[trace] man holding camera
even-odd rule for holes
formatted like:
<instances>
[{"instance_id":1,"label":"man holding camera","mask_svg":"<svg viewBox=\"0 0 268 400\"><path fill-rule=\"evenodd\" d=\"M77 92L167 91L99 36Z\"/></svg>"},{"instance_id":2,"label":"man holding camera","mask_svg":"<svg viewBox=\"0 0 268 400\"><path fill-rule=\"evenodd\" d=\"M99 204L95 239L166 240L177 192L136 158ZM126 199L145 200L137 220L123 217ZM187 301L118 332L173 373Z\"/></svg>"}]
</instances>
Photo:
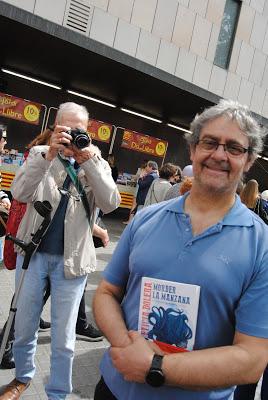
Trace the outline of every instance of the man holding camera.
<instances>
[{"instance_id":1,"label":"man holding camera","mask_svg":"<svg viewBox=\"0 0 268 400\"><path fill-rule=\"evenodd\" d=\"M27 203L27 209L19 228L17 237L27 242L31 240L31 234L36 231L40 223L40 216L34 211L34 202L48 200L52 206L52 221L37 251L32 257L21 289L15 323L15 333L14 354L16 369L16 378L8 385L0 396L0 400L17 399L28 386L35 373L34 357L36 349L38 325L43 305L43 295L49 279L51 287L51 361L50 376L45 389L49 400L62 400L72 391L72 365L74 353L76 319L80 302L86 282L88 273L94 271L96 264L96 258L91 231L93 227L96 207L100 208L107 214L119 206L120 196L111 175L111 171L107 162L101 158L87 136L88 114L85 107L72 103L65 103L60 106L56 117L55 126L49 146L39 146L32 148L28 157L16 176L12 185L12 194L17 200ZM58 157L59 153L66 162L72 164L79 180L86 194L91 213L90 227L81 197L61 161ZM17 255L16 282L18 284L23 259L22 255ZM18 253L22 251L18 248Z\"/></svg>"}]
</instances>

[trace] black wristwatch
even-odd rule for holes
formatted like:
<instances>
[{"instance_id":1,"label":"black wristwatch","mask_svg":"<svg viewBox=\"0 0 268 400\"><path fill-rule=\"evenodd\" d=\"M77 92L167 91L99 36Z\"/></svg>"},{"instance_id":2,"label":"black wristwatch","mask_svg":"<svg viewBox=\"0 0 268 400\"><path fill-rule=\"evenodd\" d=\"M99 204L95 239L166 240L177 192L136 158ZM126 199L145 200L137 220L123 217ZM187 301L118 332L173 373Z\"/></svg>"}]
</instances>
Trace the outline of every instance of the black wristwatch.
<instances>
[{"instance_id":1,"label":"black wristwatch","mask_svg":"<svg viewBox=\"0 0 268 400\"><path fill-rule=\"evenodd\" d=\"M162 366L163 356L155 354L153 357L152 363L148 373L147 374L145 379L146 383L153 387L158 387L162 386L165 382L165 377L161 367Z\"/></svg>"}]
</instances>

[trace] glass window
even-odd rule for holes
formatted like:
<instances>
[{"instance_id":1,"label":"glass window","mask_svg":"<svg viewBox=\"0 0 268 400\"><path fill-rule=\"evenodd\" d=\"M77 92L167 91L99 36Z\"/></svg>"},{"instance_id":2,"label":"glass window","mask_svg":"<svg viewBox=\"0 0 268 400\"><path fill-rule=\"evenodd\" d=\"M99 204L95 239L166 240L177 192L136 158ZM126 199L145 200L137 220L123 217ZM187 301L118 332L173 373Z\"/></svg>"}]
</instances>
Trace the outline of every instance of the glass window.
<instances>
[{"instance_id":1,"label":"glass window","mask_svg":"<svg viewBox=\"0 0 268 400\"><path fill-rule=\"evenodd\" d=\"M226 0L225 8L220 31L214 60L214 64L220 67L227 69L229 64L229 62L231 55L236 29L241 7L241 1L237 0Z\"/></svg>"}]
</instances>

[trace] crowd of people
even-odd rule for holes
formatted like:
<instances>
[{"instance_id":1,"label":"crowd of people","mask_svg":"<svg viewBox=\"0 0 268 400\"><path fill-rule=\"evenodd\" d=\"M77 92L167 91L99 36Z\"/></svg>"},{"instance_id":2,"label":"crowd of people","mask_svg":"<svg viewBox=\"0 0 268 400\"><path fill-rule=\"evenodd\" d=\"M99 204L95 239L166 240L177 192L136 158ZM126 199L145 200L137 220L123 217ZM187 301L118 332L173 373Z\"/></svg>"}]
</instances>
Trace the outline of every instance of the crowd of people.
<instances>
[{"instance_id":1,"label":"crowd of people","mask_svg":"<svg viewBox=\"0 0 268 400\"><path fill-rule=\"evenodd\" d=\"M218 104L206 109L192 121L189 133L185 135L189 148L191 164L182 168L167 162L160 167L155 161L147 160L138 172L136 194L125 229L95 293L93 304L94 317L100 331L96 330L97 340L104 335L110 344L100 363L100 379L95 389L94 400L180 399L187 400L253 400L257 383L263 374L261 399L268 399L268 301L268 213L267 190L260 194L258 183L255 179L247 180L245 176L262 150L265 133L246 107L230 100L221 100ZM30 384L35 372L34 358L41 312L44 304L44 293L50 286L51 304L51 370L46 390L48 400L63 400L72 390L72 368L75 338L81 307L85 317L84 328L89 326L86 319L83 296L88 274L96 268L93 234L100 235L105 246L108 242L107 233L103 233L96 224L97 212L107 213L113 211L120 204L120 196L115 183L118 173L113 155L106 163L98 150L90 141L81 149L73 143L72 130L80 129L86 131L88 114L85 108L74 103L65 103L60 106L47 143L31 147L27 158L17 174L12 185L12 194L15 200L26 204L26 211L18 228L17 237L27 242L31 240L31 233L37 230L41 220L34 208L35 201L49 201L52 206L52 221L37 250L31 258L21 291L15 320L13 353L16 370L15 379L0 392L0 400L18 399ZM145 295L147 303L162 293L163 298L169 298L167 309L159 308L140 316L140 298ZM24 255L20 248L16 246L16 286L21 276ZM156 327L147 338L140 328L141 319L147 327L153 322ZM196 320L182 312L185 303L197 311ZM177 284L181 285L184 295L174 295ZM192 350L186 347L190 339L194 341ZM199 292L198 298L193 296L193 288ZM149 282L144 288L144 277Z\"/></svg>"}]
</instances>

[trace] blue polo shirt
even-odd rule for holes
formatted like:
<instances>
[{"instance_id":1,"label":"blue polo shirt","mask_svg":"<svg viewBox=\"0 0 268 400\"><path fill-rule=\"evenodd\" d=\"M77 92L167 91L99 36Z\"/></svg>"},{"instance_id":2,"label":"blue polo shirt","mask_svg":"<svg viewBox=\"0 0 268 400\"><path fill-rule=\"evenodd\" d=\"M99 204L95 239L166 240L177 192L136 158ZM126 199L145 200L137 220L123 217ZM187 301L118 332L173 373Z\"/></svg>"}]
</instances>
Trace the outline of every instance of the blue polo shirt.
<instances>
[{"instance_id":1,"label":"blue polo shirt","mask_svg":"<svg viewBox=\"0 0 268 400\"><path fill-rule=\"evenodd\" d=\"M141 280L143 276L197 285L201 286L196 336L194 350L230 345L233 341L235 330L248 335L264 338L268 338L268 228L257 216L245 207L237 196L234 205L221 221L198 235L193 236L190 218L183 210L186 195L179 198L148 207L136 215L131 224L125 229L112 258L103 274L104 278L112 284L127 288L122 304L124 316L128 329L137 330ZM126 382L112 364L107 350L101 362L101 372L107 385L116 397L123 400L161 400L165 399L180 400L232 400L233 387L218 390L202 392L187 391L174 387L153 388L147 385Z\"/></svg>"}]
</instances>

